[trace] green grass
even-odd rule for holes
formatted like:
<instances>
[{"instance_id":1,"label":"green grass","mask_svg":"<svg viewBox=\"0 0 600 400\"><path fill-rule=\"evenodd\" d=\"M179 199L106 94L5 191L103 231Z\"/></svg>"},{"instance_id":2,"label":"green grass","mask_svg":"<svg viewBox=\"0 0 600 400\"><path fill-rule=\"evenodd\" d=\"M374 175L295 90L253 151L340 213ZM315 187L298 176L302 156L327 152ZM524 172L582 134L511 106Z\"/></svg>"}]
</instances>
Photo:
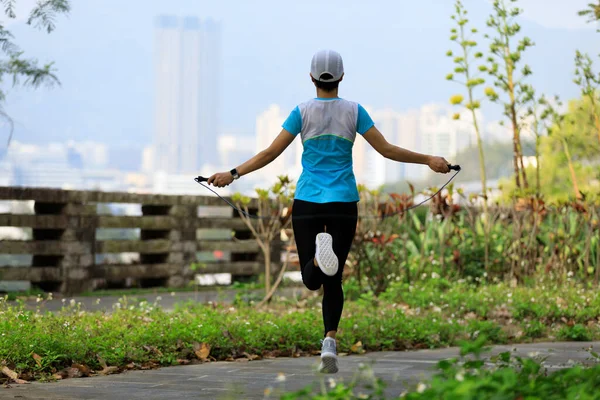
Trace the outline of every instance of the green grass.
<instances>
[{"instance_id":1,"label":"green grass","mask_svg":"<svg viewBox=\"0 0 600 400\"><path fill-rule=\"evenodd\" d=\"M314 354L319 350L323 330L319 298L311 297L301 302L283 300L272 303L268 308L260 310L245 304L240 296L236 305L196 304L191 302L178 305L173 312L166 312L156 303L141 302L126 297L116 304L112 313L83 312L77 304L68 304L58 313L25 310L22 306L4 301L0 303L0 360L16 371L39 380L75 363L85 365L94 370L102 369L100 360L121 369L173 365L199 361L196 351L203 342L210 347L209 358L219 360ZM594 290L575 285L510 288L505 285L476 285L465 283L446 285L438 279L430 279L411 285L395 284L379 298L366 294L346 303L338 335L339 352L347 353L367 351L416 349L454 346L462 341L485 337L488 343L513 343L537 340L599 340L600 299Z\"/></svg>"}]
</instances>

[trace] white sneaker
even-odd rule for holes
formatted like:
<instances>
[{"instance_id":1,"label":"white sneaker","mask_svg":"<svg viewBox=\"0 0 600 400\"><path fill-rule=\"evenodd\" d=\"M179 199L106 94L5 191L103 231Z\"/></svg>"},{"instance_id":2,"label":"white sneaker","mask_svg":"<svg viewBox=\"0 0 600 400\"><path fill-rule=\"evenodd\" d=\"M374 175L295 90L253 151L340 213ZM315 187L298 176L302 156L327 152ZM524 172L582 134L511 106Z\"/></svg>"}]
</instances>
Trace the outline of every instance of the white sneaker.
<instances>
[{"instance_id":1,"label":"white sneaker","mask_svg":"<svg viewBox=\"0 0 600 400\"><path fill-rule=\"evenodd\" d=\"M325 274L329 276L333 276L337 273L338 269L338 259L334 252L332 247L333 239L331 235L327 233L319 233L316 237L316 253L315 257L317 261L319 267L323 272Z\"/></svg>"},{"instance_id":2,"label":"white sneaker","mask_svg":"<svg viewBox=\"0 0 600 400\"><path fill-rule=\"evenodd\" d=\"M321 362L319 366L319 372L324 373L338 373L338 364L336 346L336 341L332 338L328 337L323 340L321 354Z\"/></svg>"}]
</instances>

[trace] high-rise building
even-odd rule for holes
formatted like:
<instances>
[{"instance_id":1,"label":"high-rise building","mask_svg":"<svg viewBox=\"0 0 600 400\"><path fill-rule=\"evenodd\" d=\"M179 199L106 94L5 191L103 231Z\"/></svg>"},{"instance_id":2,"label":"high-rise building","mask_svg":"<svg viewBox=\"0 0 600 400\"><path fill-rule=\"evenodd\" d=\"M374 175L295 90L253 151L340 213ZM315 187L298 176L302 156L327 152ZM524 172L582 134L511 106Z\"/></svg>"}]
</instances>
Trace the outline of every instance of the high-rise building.
<instances>
[{"instance_id":1,"label":"high-rise building","mask_svg":"<svg viewBox=\"0 0 600 400\"><path fill-rule=\"evenodd\" d=\"M301 156L303 148L299 134L287 150L274 161L259 171L270 182L274 181L279 175L286 175L293 179L297 179L301 171ZM278 105L271 105L267 110L257 116L256 121L256 151L257 153L267 148L282 130L282 124L287 116L283 113Z\"/></svg>"},{"instance_id":2,"label":"high-rise building","mask_svg":"<svg viewBox=\"0 0 600 400\"><path fill-rule=\"evenodd\" d=\"M216 165L218 161L217 140L219 104L220 54L221 43L220 34L220 24L210 19L202 21L195 17L160 16L156 22L155 49L155 136L154 145L157 169L172 173L196 172L201 166L209 164Z\"/></svg>"}]
</instances>

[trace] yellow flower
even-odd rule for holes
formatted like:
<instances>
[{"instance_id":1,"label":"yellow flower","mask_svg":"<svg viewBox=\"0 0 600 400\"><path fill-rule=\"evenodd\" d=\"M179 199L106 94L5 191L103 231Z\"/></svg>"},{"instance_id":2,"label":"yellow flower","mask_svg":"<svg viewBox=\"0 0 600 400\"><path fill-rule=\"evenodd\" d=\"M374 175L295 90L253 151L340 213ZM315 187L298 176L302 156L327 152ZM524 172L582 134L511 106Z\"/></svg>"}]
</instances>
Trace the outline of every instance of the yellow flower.
<instances>
[{"instance_id":1,"label":"yellow flower","mask_svg":"<svg viewBox=\"0 0 600 400\"><path fill-rule=\"evenodd\" d=\"M453 105L459 105L464 101L464 97L461 95L455 95L450 98L450 103Z\"/></svg>"}]
</instances>

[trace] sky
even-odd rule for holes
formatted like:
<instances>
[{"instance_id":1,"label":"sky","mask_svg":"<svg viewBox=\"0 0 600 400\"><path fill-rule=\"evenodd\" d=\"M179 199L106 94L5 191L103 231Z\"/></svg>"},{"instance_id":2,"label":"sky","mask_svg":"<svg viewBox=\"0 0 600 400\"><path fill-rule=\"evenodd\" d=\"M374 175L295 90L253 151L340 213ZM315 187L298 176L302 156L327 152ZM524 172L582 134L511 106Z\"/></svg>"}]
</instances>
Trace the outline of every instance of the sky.
<instances>
[{"instance_id":1,"label":"sky","mask_svg":"<svg viewBox=\"0 0 600 400\"><path fill-rule=\"evenodd\" d=\"M449 0L309 0L299 1L277 0L72 0L72 13L57 20L57 29L49 35L25 25L26 12L34 0L20 0L17 19L10 22L9 27L25 54L45 62L53 61L62 86L37 90L8 88L5 109L16 120L15 140L42 143L71 140L146 145L152 142L154 103L153 93L154 19L159 14L190 15L219 20L223 28L222 57L220 126L222 133L253 135L256 116L271 104L279 104L285 111L315 95L308 74L312 54L320 48L334 48L343 55L346 73L339 95L373 108L391 108L401 111L432 103L448 103L448 98L461 88L443 79L454 67L444 54L452 47L449 39L453 1ZM532 83L541 91L568 99L578 96L578 89L572 82L574 51L579 49L593 53L597 52L600 35L577 14L590 0L519 0L526 13L521 20L524 32L537 43L527 54L526 60L533 67ZM464 0L474 25L483 29L491 7L489 0ZM493 115L497 111L490 107L482 110ZM485 51L485 39L479 38Z\"/></svg>"}]
</instances>

